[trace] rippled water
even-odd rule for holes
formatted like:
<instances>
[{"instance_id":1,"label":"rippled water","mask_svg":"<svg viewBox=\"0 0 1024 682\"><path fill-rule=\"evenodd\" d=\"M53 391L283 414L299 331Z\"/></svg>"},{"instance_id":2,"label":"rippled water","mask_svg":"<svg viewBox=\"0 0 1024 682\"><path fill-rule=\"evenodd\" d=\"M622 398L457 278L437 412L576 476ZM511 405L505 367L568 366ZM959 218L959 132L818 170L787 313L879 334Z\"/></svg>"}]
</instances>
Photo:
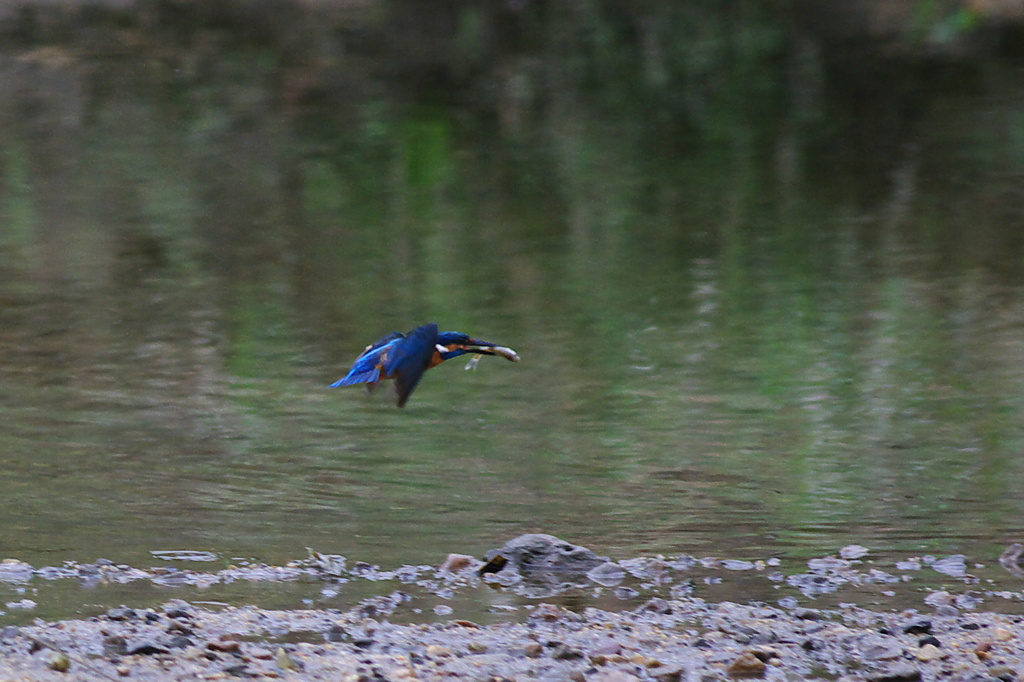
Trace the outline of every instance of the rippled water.
<instances>
[{"instance_id":1,"label":"rippled water","mask_svg":"<svg viewBox=\"0 0 1024 682\"><path fill-rule=\"evenodd\" d=\"M1019 187L1004 184L1020 150L949 135L963 119L978 133L1002 111L984 94L928 92L935 111L878 173L872 149L815 150L809 133L800 177L779 177L780 156L793 151L783 132L758 146L657 144L659 120L619 119L572 95L556 93L525 134L495 140L490 118L455 107L407 108L382 95L364 102L354 122L325 107L294 111L275 101L259 66L228 53L211 72L184 83L167 71L73 57L53 63L7 56L7 125L2 131L4 232L0 244L0 420L2 554L38 565L99 558L148 566L154 550L190 550L276 562L305 556L307 547L384 565L437 562L450 551L479 554L524 531L548 532L616 557L679 552L737 558L821 556L853 542L892 555L961 553L988 564L1024 533L1022 429L1024 398L1024 299ZM366 344L392 329L405 330L429 321L517 349L522 363L485 358L474 373L455 360L429 372L405 409L395 409L389 392L328 388ZM964 155L976 153L978 178L956 184L952 167ZM11 117L29 99L36 108L32 117Z\"/></svg>"}]
</instances>

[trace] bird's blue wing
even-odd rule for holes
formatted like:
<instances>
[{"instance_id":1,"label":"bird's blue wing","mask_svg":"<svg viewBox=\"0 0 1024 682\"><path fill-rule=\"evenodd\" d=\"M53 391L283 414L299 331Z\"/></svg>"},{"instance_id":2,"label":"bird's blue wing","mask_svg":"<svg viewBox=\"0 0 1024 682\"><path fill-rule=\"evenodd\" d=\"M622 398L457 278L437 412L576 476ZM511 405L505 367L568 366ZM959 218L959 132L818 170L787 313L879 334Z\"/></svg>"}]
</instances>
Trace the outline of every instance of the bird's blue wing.
<instances>
[{"instance_id":1,"label":"bird's blue wing","mask_svg":"<svg viewBox=\"0 0 1024 682\"><path fill-rule=\"evenodd\" d=\"M433 355L438 334L436 324L432 323L414 329L402 337L400 342L389 345L389 351L383 369L384 375L390 377L396 373L409 372L423 364L423 368L419 371L425 371L425 366Z\"/></svg>"},{"instance_id":2,"label":"bird's blue wing","mask_svg":"<svg viewBox=\"0 0 1024 682\"><path fill-rule=\"evenodd\" d=\"M337 387L363 383L374 383L391 375L386 369L382 375L380 368L391 361L391 356L396 355L396 350L404 339L404 335L398 332L392 332L371 345L357 358L349 372L342 378L330 385L330 387Z\"/></svg>"},{"instance_id":3,"label":"bird's blue wing","mask_svg":"<svg viewBox=\"0 0 1024 682\"><path fill-rule=\"evenodd\" d=\"M346 376L330 384L329 387L338 387L363 383L376 383L380 378L380 372L376 367L363 371L359 371L354 367Z\"/></svg>"},{"instance_id":4,"label":"bird's blue wing","mask_svg":"<svg viewBox=\"0 0 1024 682\"><path fill-rule=\"evenodd\" d=\"M389 357L384 366L385 374L395 377L395 385L398 396L398 407L403 406L425 372L435 352L439 329L435 323L429 323L413 330L401 341L393 357Z\"/></svg>"},{"instance_id":5,"label":"bird's blue wing","mask_svg":"<svg viewBox=\"0 0 1024 682\"><path fill-rule=\"evenodd\" d=\"M363 352L363 355L389 344L395 340L404 338L406 336L399 331L394 331L386 335L367 347Z\"/></svg>"}]
</instances>

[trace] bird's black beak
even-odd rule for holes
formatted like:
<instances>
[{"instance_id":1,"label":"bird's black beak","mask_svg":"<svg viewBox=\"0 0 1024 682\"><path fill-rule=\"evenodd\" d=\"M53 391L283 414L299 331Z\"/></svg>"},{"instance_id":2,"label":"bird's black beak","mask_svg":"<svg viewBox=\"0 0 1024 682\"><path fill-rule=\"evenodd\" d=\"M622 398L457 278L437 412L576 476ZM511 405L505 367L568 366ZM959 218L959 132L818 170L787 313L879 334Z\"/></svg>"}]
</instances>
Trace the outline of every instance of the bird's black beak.
<instances>
[{"instance_id":1,"label":"bird's black beak","mask_svg":"<svg viewBox=\"0 0 1024 682\"><path fill-rule=\"evenodd\" d=\"M512 349L487 342L472 339L462 347L467 351L471 353L501 356L512 362L518 362L520 359L518 354Z\"/></svg>"}]
</instances>

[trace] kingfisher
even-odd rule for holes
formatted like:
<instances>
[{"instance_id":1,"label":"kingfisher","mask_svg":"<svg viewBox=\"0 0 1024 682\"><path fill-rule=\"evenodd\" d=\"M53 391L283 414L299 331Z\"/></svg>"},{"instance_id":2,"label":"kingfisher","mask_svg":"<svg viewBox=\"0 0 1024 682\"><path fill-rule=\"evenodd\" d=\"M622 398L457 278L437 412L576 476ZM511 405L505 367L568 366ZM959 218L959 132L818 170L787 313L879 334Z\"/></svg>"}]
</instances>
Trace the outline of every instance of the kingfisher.
<instances>
[{"instance_id":1,"label":"kingfisher","mask_svg":"<svg viewBox=\"0 0 1024 682\"><path fill-rule=\"evenodd\" d=\"M397 407L403 407L425 372L447 360L466 354L475 354L465 369L473 369L483 355L501 356L512 362L518 362L520 358L514 350L489 342L474 339L464 333L452 331L440 332L437 323L428 323L403 334L396 331L386 335L366 348L355 361L348 373L329 387L336 387L366 383L371 390L382 380L394 379L397 396Z\"/></svg>"}]
</instances>

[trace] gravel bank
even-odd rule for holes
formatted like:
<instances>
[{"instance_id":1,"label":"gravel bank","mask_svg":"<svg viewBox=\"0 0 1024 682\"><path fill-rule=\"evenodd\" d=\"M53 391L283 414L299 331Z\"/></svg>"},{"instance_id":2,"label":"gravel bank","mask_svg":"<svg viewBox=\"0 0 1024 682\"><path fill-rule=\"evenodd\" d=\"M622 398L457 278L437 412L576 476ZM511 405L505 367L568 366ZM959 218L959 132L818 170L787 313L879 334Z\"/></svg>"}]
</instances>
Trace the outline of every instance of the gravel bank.
<instances>
[{"instance_id":1,"label":"gravel bank","mask_svg":"<svg viewBox=\"0 0 1024 682\"><path fill-rule=\"evenodd\" d=\"M785 609L729 603L710 604L698 599L652 599L639 608L618 613L588 607L580 614L546 601L532 607L525 622L479 625L463 619L431 624L389 623L387 613L403 593L367 600L349 611L317 610L274 611L245 606L211 611L176 599L155 610L111 609L105 616L5 628L0 634L0 679L53 681L146 679L155 681L260 678L295 680L498 680L502 679L708 681L747 677L772 680L851 679L882 681L917 680L1018 680L1024 672L1024 627L1021 616L981 613L926 617L914 612L884 612L852 607L833 610Z\"/></svg>"},{"instance_id":2,"label":"gravel bank","mask_svg":"<svg viewBox=\"0 0 1024 682\"><path fill-rule=\"evenodd\" d=\"M302 584L319 591L321 601L303 598L309 609L284 610L171 600L152 608L114 607L97 616L0 627L0 682L11 680L213 680L234 678L368 682L388 680L527 680L702 682L743 678L774 680L965 681L1024 680L1024 615L975 611L980 605L1018 611L1024 592L1000 589L1007 580L962 556L906 558L880 568L862 547L850 544L835 557L812 558L800 572L783 573L776 562L653 557L614 561L546 534L516 537L481 560L453 553L440 567L406 566L391 571L317 552L285 566L245 565L209 572L161 567L144 570L107 561L39 568L11 559L0 561L0 586L19 595L37 594L47 583L76 582L88 590L103 585L150 584L156 589L207 595L218 586L244 583L275 585ZM492 604L486 624L458 618L459 594ZM373 585L382 590L341 609L324 608L348 585ZM834 599L840 588L862 599L913 599L918 608L861 606ZM1019 586L1024 545L1012 544L999 559L1000 570ZM736 597L716 598L714 590L731 576L750 576L731 588ZM942 578L942 586L910 588L925 572ZM26 597L5 605L29 614L36 604ZM206 561L209 557L180 552L163 560ZM755 601L755 592L773 596L773 603ZM410 622L438 617L451 620L426 623Z\"/></svg>"}]
</instances>

